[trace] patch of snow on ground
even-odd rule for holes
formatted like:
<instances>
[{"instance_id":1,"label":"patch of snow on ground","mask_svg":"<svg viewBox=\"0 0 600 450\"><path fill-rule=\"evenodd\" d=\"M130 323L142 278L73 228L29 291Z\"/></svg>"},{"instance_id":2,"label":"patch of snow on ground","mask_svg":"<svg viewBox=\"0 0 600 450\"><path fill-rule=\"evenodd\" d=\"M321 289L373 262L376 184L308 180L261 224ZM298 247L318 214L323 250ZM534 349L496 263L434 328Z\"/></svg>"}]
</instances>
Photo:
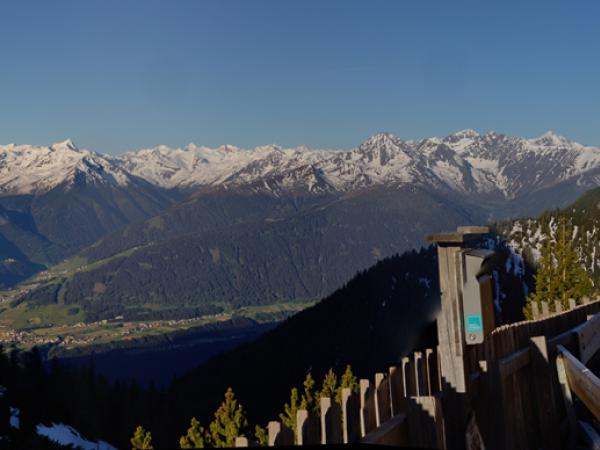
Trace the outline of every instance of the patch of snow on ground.
<instances>
[{"instance_id":1,"label":"patch of snow on ground","mask_svg":"<svg viewBox=\"0 0 600 450\"><path fill-rule=\"evenodd\" d=\"M429 290L430 284L430 280L428 278L424 277L420 277L418 281L422 284L426 286Z\"/></svg>"},{"instance_id":2,"label":"patch of snow on ground","mask_svg":"<svg viewBox=\"0 0 600 450\"><path fill-rule=\"evenodd\" d=\"M20 425L20 418L19 420L20 411L19 409L14 407L10 407L10 415L9 422L10 426L16 429L19 429Z\"/></svg>"},{"instance_id":3,"label":"patch of snow on ground","mask_svg":"<svg viewBox=\"0 0 600 450\"><path fill-rule=\"evenodd\" d=\"M52 423L50 426L39 424L36 429L38 435L43 436L54 442L63 445L70 445L76 448L87 450L115 450L117 449L104 441L92 442L85 439L72 427L61 423L57 424Z\"/></svg>"}]
</instances>

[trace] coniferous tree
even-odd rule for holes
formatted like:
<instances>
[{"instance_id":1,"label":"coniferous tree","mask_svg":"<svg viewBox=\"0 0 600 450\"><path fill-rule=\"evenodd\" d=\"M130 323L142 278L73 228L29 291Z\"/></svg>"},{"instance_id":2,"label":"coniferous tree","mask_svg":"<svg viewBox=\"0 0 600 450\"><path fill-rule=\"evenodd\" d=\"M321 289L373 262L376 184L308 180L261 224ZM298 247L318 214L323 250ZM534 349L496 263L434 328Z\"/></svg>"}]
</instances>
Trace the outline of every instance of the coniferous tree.
<instances>
[{"instance_id":1,"label":"coniferous tree","mask_svg":"<svg viewBox=\"0 0 600 450\"><path fill-rule=\"evenodd\" d=\"M300 408L307 410L312 413L316 413L318 406L315 400L316 394L314 393L315 381L312 376L310 371L306 376L303 385L304 391L301 397Z\"/></svg>"},{"instance_id":2,"label":"coniferous tree","mask_svg":"<svg viewBox=\"0 0 600 450\"><path fill-rule=\"evenodd\" d=\"M296 436L297 428L297 412L299 408L299 398L298 389L294 387L291 390L290 399L290 403L285 403L284 408L284 412L279 414L279 416L283 424L294 432L294 436Z\"/></svg>"},{"instance_id":3,"label":"coniferous tree","mask_svg":"<svg viewBox=\"0 0 600 450\"><path fill-rule=\"evenodd\" d=\"M558 298L562 303L563 307L567 309L569 298L574 298L577 302L583 297L591 293L592 287L591 280L588 274L582 265L579 257L572 243L573 235L573 230L566 218L562 217L559 220L556 243L557 274L558 292Z\"/></svg>"},{"instance_id":4,"label":"coniferous tree","mask_svg":"<svg viewBox=\"0 0 600 450\"><path fill-rule=\"evenodd\" d=\"M359 384L357 378L353 373L350 365L347 365L344 373L341 378L340 385L337 389L335 399L337 403L341 406L342 400L342 388L351 388L352 392L358 392L359 388Z\"/></svg>"},{"instance_id":5,"label":"coniferous tree","mask_svg":"<svg viewBox=\"0 0 600 450\"><path fill-rule=\"evenodd\" d=\"M334 398L338 385L337 376L331 367L326 374L323 381L321 389L319 393L319 398L325 397Z\"/></svg>"},{"instance_id":6,"label":"coniferous tree","mask_svg":"<svg viewBox=\"0 0 600 450\"><path fill-rule=\"evenodd\" d=\"M187 435L180 437L180 448L185 449L200 448L204 448L209 446L210 442L209 437L205 429L201 426L199 421L194 417L191 420L190 428L187 431Z\"/></svg>"},{"instance_id":7,"label":"coniferous tree","mask_svg":"<svg viewBox=\"0 0 600 450\"><path fill-rule=\"evenodd\" d=\"M565 217L559 217L554 239L549 236L542 242L541 257L538 264L537 272L535 276L535 291L529 295L525 311L526 317L531 318L531 304L535 302L540 303L544 301L551 304L556 300L560 300L564 308L568 307L568 298L573 298L579 303L581 299L592 291L592 284L588 273L582 265L579 257L572 243L573 230ZM548 234L551 234L551 229L548 225Z\"/></svg>"},{"instance_id":8,"label":"coniferous tree","mask_svg":"<svg viewBox=\"0 0 600 450\"><path fill-rule=\"evenodd\" d=\"M209 425L211 440L215 447L232 447L235 442L235 438L242 435L246 430L248 423L244 413L242 405L236 400L232 389L228 388L225 394L225 399L218 409L215 413L215 420Z\"/></svg>"},{"instance_id":9,"label":"coniferous tree","mask_svg":"<svg viewBox=\"0 0 600 450\"><path fill-rule=\"evenodd\" d=\"M259 446L267 446L268 444L268 434L266 429L256 424L255 429L255 437L257 442Z\"/></svg>"},{"instance_id":10,"label":"coniferous tree","mask_svg":"<svg viewBox=\"0 0 600 450\"><path fill-rule=\"evenodd\" d=\"M151 433L145 430L142 426L138 426L135 431L133 436L130 440L133 450L153 450L152 442Z\"/></svg>"}]
</instances>

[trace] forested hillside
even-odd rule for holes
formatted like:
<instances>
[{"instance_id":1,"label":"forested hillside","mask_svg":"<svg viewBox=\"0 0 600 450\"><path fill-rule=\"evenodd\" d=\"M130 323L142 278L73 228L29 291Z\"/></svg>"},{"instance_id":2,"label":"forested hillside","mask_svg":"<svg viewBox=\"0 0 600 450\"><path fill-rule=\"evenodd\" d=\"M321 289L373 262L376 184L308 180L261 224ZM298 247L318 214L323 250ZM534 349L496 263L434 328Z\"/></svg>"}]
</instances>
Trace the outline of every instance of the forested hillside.
<instances>
[{"instance_id":1,"label":"forested hillside","mask_svg":"<svg viewBox=\"0 0 600 450\"><path fill-rule=\"evenodd\" d=\"M545 239L555 240L559 218L565 218L573 227L572 241L578 253L581 262L592 278L596 291L600 285L600 187L583 194L580 198L567 208L548 211L535 218L518 219L511 221L498 222L495 227L497 231L531 266L535 266L537 261L540 257L541 248Z\"/></svg>"},{"instance_id":2,"label":"forested hillside","mask_svg":"<svg viewBox=\"0 0 600 450\"><path fill-rule=\"evenodd\" d=\"M121 314L127 319L189 316L245 306L289 302L314 301L332 292L360 270L364 270L380 259L421 245L425 234L445 227L480 222L484 214L473 205L462 205L455 200L413 187L400 187L396 189L375 189L341 195L337 194L278 196L271 193L217 192L202 193L142 223L131 225L102 240L79 255L77 268L43 282L20 299L35 304L59 304L82 307L88 321L112 318Z\"/></svg>"}]
</instances>

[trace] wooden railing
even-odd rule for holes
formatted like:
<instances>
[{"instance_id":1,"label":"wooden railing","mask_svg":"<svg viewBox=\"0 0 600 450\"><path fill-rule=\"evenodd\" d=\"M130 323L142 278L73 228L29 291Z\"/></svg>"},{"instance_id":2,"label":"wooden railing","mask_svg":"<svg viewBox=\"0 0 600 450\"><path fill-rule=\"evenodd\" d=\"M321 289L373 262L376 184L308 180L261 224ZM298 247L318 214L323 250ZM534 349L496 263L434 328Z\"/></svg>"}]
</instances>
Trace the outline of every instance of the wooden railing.
<instances>
[{"instance_id":1,"label":"wooden railing","mask_svg":"<svg viewBox=\"0 0 600 450\"><path fill-rule=\"evenodd\" d=\"M556 311L536 320L521 322L497 328L487 337L483 344L469 347L464 359L470 382L467 391L468 401L487 449L565 449L573 438L574 428L568 425L567 413L557 370L557 359L565 369L567 379L577 383L575 389L569 388L586 404L596 404L595 408L600 408L600 397L593 397L592 380L597 379L584 364L596 353L600 345L600 302L596 300L579 306L571 304L573 308L566 311ZM579 361L572 355L579 355Z\"/></svg>"},{"instance_id":2,"label":"wooden railing","mask_svg":"<svg viewBox=\"0 0 600 450\"><path fill-rule=\"evenodd\" d=\"M354 392L349 388L342 389L341 405L331 398L323 397L319 398L319 413L315 415L306 410L298 410L296 418L296 434L279 421L271 421L268 425L268 446L356 443L443 448L443 429L439 396L440 384L437 355L433 349L428 349L424 352L416 352L410 357L404 357L397 366L390 367L386 373L376 373L372 379L360 379L358 392ZM237 437L235 447L245 447L253 445L252 441L245 437Z\"/></svg>"},{"instance_id":3,"label":"wooden railing","mask_svg":"<svg viewBox=\"0 0 600 450\"><path fill-rule=\"evenodd\" d=\"M570 446L575 444L574 437L580 435L588 447L600 449L600 436L594 427L584 419L578 419L574 405L573 393L591 414L590 418L600 424L600 379L586 366L600 348L600 313L592 318L574 329L572 333L576 342L576 350L579 355L579 359L562 345L557 346L557 355L556 364L559 382L561 387L567 419L571 435Z\"/></svg>"}]
</instances>

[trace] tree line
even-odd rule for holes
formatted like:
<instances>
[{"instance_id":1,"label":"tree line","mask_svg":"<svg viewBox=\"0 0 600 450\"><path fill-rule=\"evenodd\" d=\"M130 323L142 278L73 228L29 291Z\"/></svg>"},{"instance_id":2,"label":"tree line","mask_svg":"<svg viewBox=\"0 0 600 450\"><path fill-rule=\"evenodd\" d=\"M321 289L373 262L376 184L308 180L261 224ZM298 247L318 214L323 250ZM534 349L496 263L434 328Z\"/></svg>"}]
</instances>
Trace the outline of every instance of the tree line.
<instances>
[{"instance_id":1,"label":"tree line","mask_svg":"<svg viewBox=\"0 0 600 450\"><path fill-rule=\"evenodd\" d=\"M236 398L232 388L228 388L224 396L224 400L214 414L214 420L206 428L193 416L186 434L182 435L179 441L179 448L185 449L234 447L236 437L243 437L254 438L256 443L260 446L268 446L268 434L266 428L257 424L252 431L243 407ZM279 417L283 425L293 431L294 439L297 440L297 411L303 409L318 418L319 413L319 399L323 397L332 398L341 406L342 400L342 388L349 388L354 392L358 392L359 386L357 377L353 374L351 366L347 364L345 372L340 377L330 368L325 375L319 390L315 390L316 382L309 371L302 385L301 392L296 386L291 389L289 402L285 403ZM152 442L152 433L139 424L130 440L133 450L149 450L154 448Z\"/></svg>"},{"instance_id":2,"label":"tree line","mask_svg":"<svg viewBox=\"0 0 600 450\"><path fill-rule=\"evenodd\" d=\"M569 219L561 215L557 220L555 227L548 227L545 237L542 242L536 273L534 277L536 289L529 294L524 311L526 318L532 319L532 304L537 303L540 307L542 302L548 302L553 309L554 301L559 300L564 311L569 308L569 299L574 299L579 305L583 298L591 294L594 288L592 280L587 269L582 263L583 255L579 254L573 243L574 229Z\"/></svg>"}]
</instances>

